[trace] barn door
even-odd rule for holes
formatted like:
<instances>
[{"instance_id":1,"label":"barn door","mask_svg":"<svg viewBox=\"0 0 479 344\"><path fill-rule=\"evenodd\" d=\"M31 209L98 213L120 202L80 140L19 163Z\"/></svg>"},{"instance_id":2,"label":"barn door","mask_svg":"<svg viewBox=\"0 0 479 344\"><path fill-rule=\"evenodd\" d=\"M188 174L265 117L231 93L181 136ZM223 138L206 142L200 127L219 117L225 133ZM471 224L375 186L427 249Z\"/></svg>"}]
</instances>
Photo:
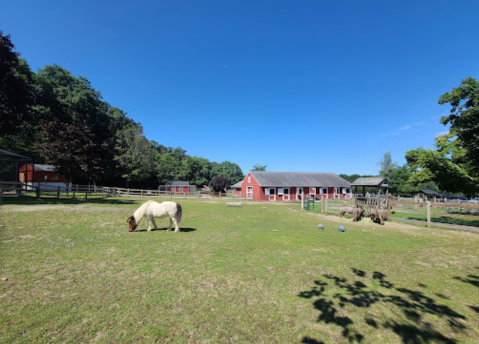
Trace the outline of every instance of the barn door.
<instances>
[{"instance_id":1,"label":"barn door","mask_svg":"<svg viewBox=\"0 0 479 344\"><path fill-rule=\"evenodd\" d=\"M246 189L246 199L253 199L253 187L251 186L247 186Z\"/></svg>"}]
</instances>

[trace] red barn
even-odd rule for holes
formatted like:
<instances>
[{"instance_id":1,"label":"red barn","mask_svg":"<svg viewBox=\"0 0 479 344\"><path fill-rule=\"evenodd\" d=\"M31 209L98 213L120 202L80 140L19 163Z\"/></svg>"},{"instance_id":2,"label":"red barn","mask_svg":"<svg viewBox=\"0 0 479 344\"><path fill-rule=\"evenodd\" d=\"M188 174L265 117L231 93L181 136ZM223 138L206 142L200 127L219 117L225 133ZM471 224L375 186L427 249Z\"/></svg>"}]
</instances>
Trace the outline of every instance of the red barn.
<instances>
[{"instance_id":1,"label":"red barn","mask_svg":"<svg viewBox=\"0 0 479 344\"><path fill-rule=\"evenodd\" d=\"M241 181L231 186L231 188L233 191L233 195L235 195L240 196L241 194L242 184L243 182Z\"/></svg>"},{"instance_id":2,"label":"red barn","mask_svg":"<svg viewBox=\"0 0 479 344\"><path fill-rule=\"evenodd\" d=\"M19 168L19 178L20 182L25 183L29 185L33 185L38 186L39 183L50 185L61 186L65 186L66 182L67 182L65 178L60 176L55 172L55 166L50 165L34 164L26 164Z\"/></svg>"},{"instance_id":3,"label":"red barn","mask_svg":"<svg viewBox=\"0 0 479 344\"><path fill-rule=\"evenodd\" d=\"M260 201L293 201L300 200L305 195L310 198L314 197L318 198L325 197L332 199L347 199L352 197L351 183L333 173L288 172L251 171L246 176L241 185L241 194L244 198Z\"/></svg>"},{"instance_id":4,"label":"red barn","mask_svg":"<svg viewBox=\"0 0 479 344\"><path fill-rule=\"evenodd\" d=\"M189 193L189 189L190 185L188 181L167 181L166 184L166 191L173 194L178 194Z\"/></svg>"}]
</instances>

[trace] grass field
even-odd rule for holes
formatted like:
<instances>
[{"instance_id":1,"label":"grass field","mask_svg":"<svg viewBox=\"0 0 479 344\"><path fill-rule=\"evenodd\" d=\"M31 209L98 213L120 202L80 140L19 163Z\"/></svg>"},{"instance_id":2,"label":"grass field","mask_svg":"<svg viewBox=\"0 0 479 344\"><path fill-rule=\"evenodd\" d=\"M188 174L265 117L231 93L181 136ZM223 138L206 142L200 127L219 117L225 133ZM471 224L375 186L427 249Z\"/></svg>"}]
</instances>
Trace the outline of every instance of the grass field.
<instances>
[{"instance_id":1,"label":"grass field","mask_svg":"<svg viewBox=\"0 0 479 344\"><path fill-rule=\"evenodd\" d=\"M224 202L180 201L184 211L180 234L161 230L146 232L147 223L142 221L137 232L127 233L126 219L144 201L108 199L84 202L5 204L0 207L0 279L0 343L7 343L384 343L479 343L479 234L440 229L429 229L391 222L379 227L367 218L356 224L347 219L299 211L299 204L244 203L242 208L226 207ZM344 224L347 230L342 234L335 227ZM169 220L156 221L165 228ZM326 225L324 230L317 229L318 222Z\"/></svg>"}]
</instances>

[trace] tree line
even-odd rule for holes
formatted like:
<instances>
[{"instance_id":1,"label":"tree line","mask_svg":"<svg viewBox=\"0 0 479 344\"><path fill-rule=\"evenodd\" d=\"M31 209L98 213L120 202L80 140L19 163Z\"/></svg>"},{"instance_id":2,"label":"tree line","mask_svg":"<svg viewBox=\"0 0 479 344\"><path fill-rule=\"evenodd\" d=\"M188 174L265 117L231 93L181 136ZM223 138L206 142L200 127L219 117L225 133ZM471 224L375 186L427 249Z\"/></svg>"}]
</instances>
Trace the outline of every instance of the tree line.
<instances>
[{"instance_id":1,"label":"tree line","mask_svg":"<svg viewBox=\"0 0 479 344\"><path fill-rule=\"evenodd\" d=\"M237 164L227 161L219 163L204 158L188 155L186 150L180 147L167 147L145 137L141 124L128 117L127 113L103 100L100 92L95 89L87 78L82 76L76 77L67 70L56 64L48 65L40 69L36 73L32 71L26 60L20 57L20 53L16 51L9 35L5 35L0 30L0 147L5 150L33 158L35 162L55 165L57 173L76 183L93 182L100 185L152 188L169 180L185 180L200 187L209 184L214 177L221 176L233 184L244 179L243 172Z\"/></svg>"}]
</instances>

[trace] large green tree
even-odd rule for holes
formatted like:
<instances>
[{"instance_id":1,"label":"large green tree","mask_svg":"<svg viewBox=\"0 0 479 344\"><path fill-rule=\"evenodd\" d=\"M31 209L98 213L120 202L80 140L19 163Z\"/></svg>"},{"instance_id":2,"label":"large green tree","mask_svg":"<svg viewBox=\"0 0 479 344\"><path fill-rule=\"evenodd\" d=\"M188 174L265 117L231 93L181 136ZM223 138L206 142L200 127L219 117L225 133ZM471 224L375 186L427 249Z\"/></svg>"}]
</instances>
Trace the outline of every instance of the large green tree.
<instances>
[{"instance_id":1,"label":"large green tree","mask_svg":"<svg viewBox=\"0 0 479 344\"><path fill-rule=\"evenodd\" d=\"M150 176L155 175L155 164L156 152L152 144L144 137L142 126L134 126L132 127L127 127L117 132L116 139L116 145L115 147L117 154L114 158L117 164L119 171L126 182L126 186L130 188L130 183L134 180L146 179Z\"/></svg>"},{"instance_id":2,"label":"large green tree","mask_svg":"<svg viewBox=\"0 0 479 344\"><path fill-rule=\"evenodd\" d=\"M34 104L34 91L31 84L31 72L25 61L19 58L20 53L13 50L15 45L11 42L10 35L4 35L0 30L0 134L6 134L10 135L19 132L23 123L31 119L31 113L30 109Z\"/></svg>"},{"instance_id":3,"label":"large green tree","mask_svg":"<svg viewBox=\"0 0 479 344\"><path fill-rule=\"evenodd\" d=\"M244 175L240 167L235 163L229 161L225 161L221 163L213 163L212 169L211 176L222 176L228 179L228 180L232 185L244 179Z\"/></svg>"},{"instance_id":4,"label":"large green tree","mask_svg":"<svg viewBox=\"0 0 479 344\"><path fill-rule=\"evenodd\" d=\"M417 184L423 182L434 181L441 190L453 193L462 193L468 196L474 196L479 194L479 83L473 78L463 79L458 87L440 97L439 104L451 104L450 116L441 117L441 124L450 125L449 133L435 139L435 149L428 149L420 148L408 151L406 155L406 159L413 172L411 181Z\"/></svg>"}]
</instances>

